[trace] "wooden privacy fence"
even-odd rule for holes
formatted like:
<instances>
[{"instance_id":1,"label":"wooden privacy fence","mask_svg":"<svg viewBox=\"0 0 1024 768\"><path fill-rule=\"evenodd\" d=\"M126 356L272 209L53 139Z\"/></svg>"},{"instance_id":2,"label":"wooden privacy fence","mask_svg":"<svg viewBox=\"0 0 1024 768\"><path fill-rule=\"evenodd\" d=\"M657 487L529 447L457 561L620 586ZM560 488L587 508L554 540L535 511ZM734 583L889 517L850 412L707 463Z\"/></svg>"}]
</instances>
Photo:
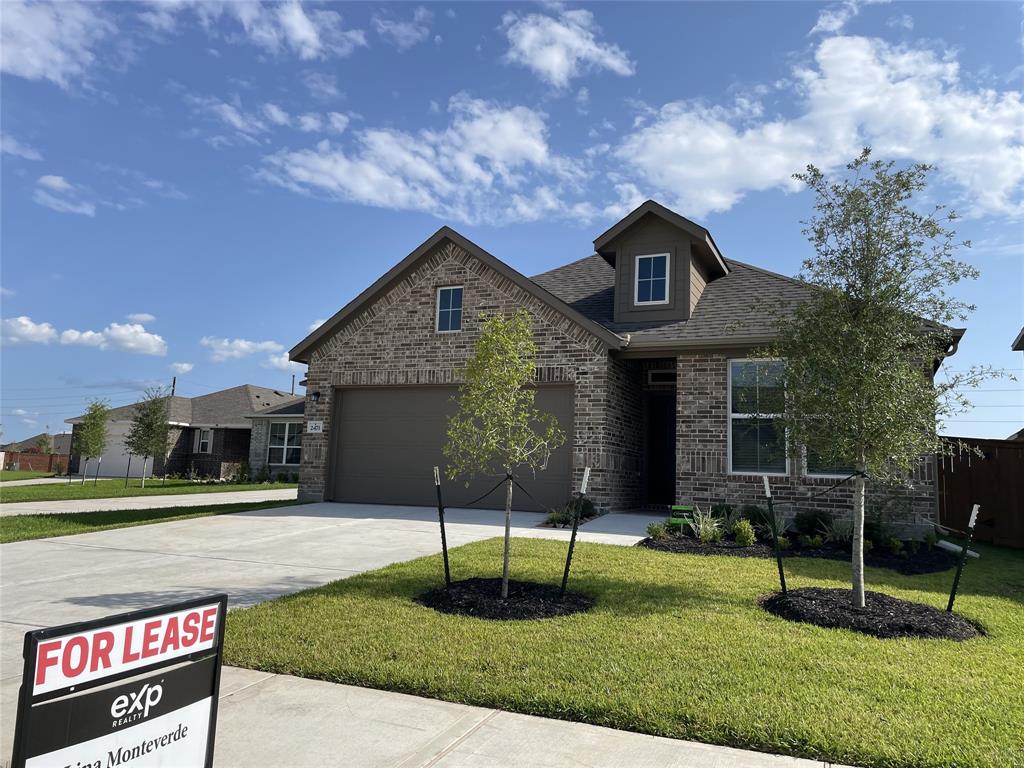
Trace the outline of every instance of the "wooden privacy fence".
<instances>
[{"instance_id":1,"label":"wooden privacy fence","mask_svg":"<svg viewBox=\"0 0 1024 768\"><path fill-rule=\"evenodd\" d=\"M939 521L941 525L961 531L966 529L972 505L978 503L981 507L974 539L999 545L1024 548L1024 441L1017 441L971 438L945 438L954 454L938 457Z\"/></svg>"},{"instance_id":2,"label":"wooden privacy fence","mask_svg":"<svg viewBox=\"0 0 1024 768\"><path fill-rule=\"evenodd\" d=\"M8 469L17 469L25 471L53 472L59 474L64 473L67 467L69 457L65 454L47 454L36 452L12 452L6 451L3 455L3 468Z\"/></svg>"}]
</instances>

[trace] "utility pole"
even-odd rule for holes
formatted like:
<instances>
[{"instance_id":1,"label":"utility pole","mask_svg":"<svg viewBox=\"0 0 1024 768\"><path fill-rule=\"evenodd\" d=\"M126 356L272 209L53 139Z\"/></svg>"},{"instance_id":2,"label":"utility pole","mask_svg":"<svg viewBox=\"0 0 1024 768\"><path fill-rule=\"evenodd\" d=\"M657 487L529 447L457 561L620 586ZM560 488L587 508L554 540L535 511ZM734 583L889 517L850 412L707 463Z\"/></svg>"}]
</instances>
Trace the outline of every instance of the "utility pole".
<instances>
[{"instance_id":1,"label":"utility pole","mask_svg":"<svg viewBox=\"0 0 1024 768\"><path fill-rule=\"evenodd\" d=\"M172 382L170 396L172 399L175 395L176 385L176 376L175 376L173 377L172 378Z\"/></svg>"},{"instance_id":2,"label":"utility pole","mask_svg":"<svg viewBox=\"0 0 1024 768\"><path fill-rule=\"evenodd\" d=\"M295 392L295 385L296 377L294 373L293 373L291 377L291 395L294 396Z\"/></svg>"}]
</instances>

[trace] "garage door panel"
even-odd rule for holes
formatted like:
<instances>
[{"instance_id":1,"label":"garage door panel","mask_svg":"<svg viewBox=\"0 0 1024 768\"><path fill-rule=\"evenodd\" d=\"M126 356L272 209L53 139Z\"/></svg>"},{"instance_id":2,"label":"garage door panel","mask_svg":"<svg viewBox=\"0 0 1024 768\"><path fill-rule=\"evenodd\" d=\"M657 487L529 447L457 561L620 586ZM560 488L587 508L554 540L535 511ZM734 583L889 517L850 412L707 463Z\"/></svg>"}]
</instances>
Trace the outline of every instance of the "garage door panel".
<instances>
[{"instance_id":1,"label":"garage door panel","mask_svg":"<svg viewBox=\"0 0 1024 768\"><path fill-rule=\"evenodd\" d=\"M336 393L335 418L337 433L331 460L331 498L335 501L427 505L435 503L432 475L432 466L446 467L443 450L446 441L447 417L458 409L454 400L455 388L447 387L342 389ZM548 467L534 478L527 472L521 482L540 504L531 500L517 488L513 495L515 509L534 510L564 505L570 494L573 393L571 387L538 387L536 405L540 410L555 414L568 437L567 443L552 455ZM501 476L475 478L467 488L463 479L445 482L445 504L452 507L469 502L495 485ZM500 488L478 506L502 507L504 503L504 491Z\"/></svg>"}]
</instances>

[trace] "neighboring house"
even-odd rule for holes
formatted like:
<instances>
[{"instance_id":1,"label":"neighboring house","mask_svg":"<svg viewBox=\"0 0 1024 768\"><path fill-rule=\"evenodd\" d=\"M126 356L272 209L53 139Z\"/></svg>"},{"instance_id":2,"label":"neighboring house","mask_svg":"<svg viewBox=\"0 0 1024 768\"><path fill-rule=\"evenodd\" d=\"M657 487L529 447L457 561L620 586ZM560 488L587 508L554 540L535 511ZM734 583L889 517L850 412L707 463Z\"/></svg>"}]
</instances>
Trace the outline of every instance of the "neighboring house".
<instances>
[{"instance_id":1,"label":"neighboring house","mask_svg":"<svg viewBox=\"0 0 1024 768\"><path fill-rule=\"evenodd\" d=\"M10 443L0 446L0 450L7 452L38 452L39 448L38 443L40 439L47 435L47 433L41 433L24 440ZM49 453L67 456L69 452L71 441L71 433L49 434L51 448Z\"/></svg>"},{"instance_id":2,"label":"neighboring house","mask_svg":"<svg viewBox=\"0 0 1024 768\"><path fill-rule=\"evenodd\" d=\"M273 476L298 474L301 462L301 442L304 419L305 398L300 396L270 407L248 417L252 423L252 427L248 462L251 477L255 477L265 468Z\"/></svg>"},{"instance_id":3,"label":"neighboring house","mask_svg":"<svg viewBox=\"0 0 1024 768\"><path fill-rule=\"evenodd\" d=\"M1017 351L1024 352L1024 329L1023 327L1016 337L1012 345L1012 350ZM1015 441L1024 440L1024 427L1007 438L1009 440Z\"/></svg>"},{"instance_id":4,"label":"neighboring house","mask_svg":"<svg viewBox=\"0 0 1024 768\"><path fill-rule=\"evenodd\" d=\"M446 418L454 409L459 375L480 333L480 316L526 307L533 317L537 350L537 405L556 416L570 438L538 475L521 483L543 507L563 506L580 483L584 467L592 467L589 495L601 509L627 509L681 503L745 502L763 499L762 474L770 475L777 500L806 507L850 509L849 485L817 498L812 497L837 481L835 470L789 459L777 446L773 423L736 410L734 393L773 387L779 363L750 360L751 351L772 340L774 332L769 307L802 301L810 288L796 280L723 257L708 230L649 200L594 241L595 254L529 279L446 226L440 230L291 350L290 359L308 364L300 487L300 499L413 504L433 504L432 466L443 466ZM923 459L910 497L917 519L935 519L935 460ZM445 504L457 507L493 486L500 477L445 484ZM538 509L533 500L517 490L514 507ZM950 354L963 331L951 331ZM487 500L499 507L503 500L496 495Z\"/></svg>"},{"instance_id":5,"label":"neighboring house","mask_svg":"<svg viewBox=\"0 0 1024 768\"><path fill-rule=\"evenodd\" d=\"M249 458L252 423L248 417L269 407L294 399L293 395L276 390L250 385L239 386L193 398L176 396L169 398L168 418L170 428L166 473L222 478L232 477ZM124 445L124 439L130 427L135 405L112 408L108 421L107 446L99 466L100 475L109 477L140 476L142 471L141 457L128 457ZM159 457L148 464L154 474L164 474L163 457ZM74 456L70 465L73 473L80 471L79 456ZM78 425L81 416L66 420L73 425ZM93 471L94 466L91 462L89 472Z\"/></svg>"}]
</instances>

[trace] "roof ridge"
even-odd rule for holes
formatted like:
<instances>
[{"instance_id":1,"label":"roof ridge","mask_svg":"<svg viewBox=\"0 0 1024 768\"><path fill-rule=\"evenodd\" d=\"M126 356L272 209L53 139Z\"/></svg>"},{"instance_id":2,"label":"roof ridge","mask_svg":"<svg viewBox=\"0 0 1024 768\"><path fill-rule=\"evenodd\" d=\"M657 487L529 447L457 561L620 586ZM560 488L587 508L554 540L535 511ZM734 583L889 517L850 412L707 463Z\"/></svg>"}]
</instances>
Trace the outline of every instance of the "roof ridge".
<instances>
[{"instance_id":1,"label":"roof ridge","mask_svg":"<svg viewBox=\"0 0 1024 768\"><path fill-rule=\"evenodd\" d=\"M727 258L726 261L732 264L759 272L766 275L787 281L794 284L810 288L812 284L798 278L791 277L774 271L732 258Z\"/></svg>"}]
</instances>

